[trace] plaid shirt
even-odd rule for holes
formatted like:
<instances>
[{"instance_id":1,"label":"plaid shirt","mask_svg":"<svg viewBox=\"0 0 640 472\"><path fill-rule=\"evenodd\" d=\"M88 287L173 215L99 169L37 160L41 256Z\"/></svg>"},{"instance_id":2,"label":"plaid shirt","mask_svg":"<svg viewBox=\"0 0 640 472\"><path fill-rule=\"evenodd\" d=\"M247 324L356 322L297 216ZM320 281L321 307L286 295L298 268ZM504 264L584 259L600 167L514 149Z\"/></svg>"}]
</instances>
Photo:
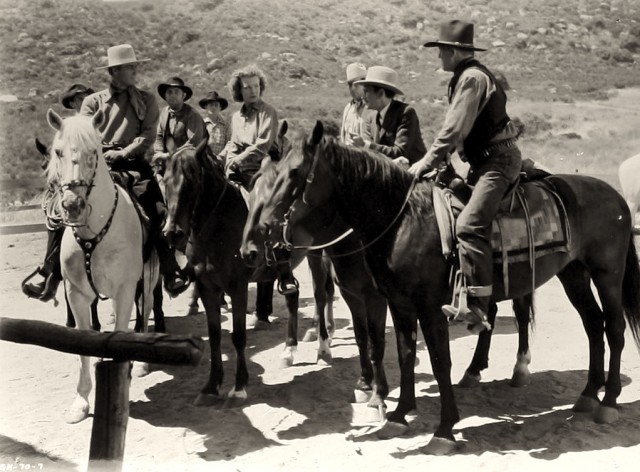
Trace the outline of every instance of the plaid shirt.
<instances>
[{"instance_id":1,"label":"plaid shirt","mask_svg":"<svg viewBox=\"0 0 640 472\"><path fill-rule=\"evenodd\" d=\"M213 119L208 117L204 118L205 125L209 135L208 145L209 149L214 156L219 156L226 145L230 138L230 128L227 122L222 116L219 115Z\"/></svg>"}]
</instances>

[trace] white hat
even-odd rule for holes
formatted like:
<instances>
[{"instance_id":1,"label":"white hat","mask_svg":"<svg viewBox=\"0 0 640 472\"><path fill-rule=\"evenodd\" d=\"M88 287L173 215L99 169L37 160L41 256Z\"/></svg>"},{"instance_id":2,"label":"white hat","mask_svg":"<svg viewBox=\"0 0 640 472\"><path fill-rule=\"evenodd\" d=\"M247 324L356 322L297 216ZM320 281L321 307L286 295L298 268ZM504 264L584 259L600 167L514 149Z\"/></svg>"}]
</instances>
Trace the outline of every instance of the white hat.
<instances>
[{"instance_id":1,"label":"white hat","mask_svg":"<svg viewBox=\"0 0 640 472\"><path fill-rule=\"evenodd\" d=\"M103 69L128 64L132 64L150 61L150 59L145 59L137 60L132 46L128 44L121 44L108 48L107 53L108 65L99 67L95 69Z\"/></svg>"},{"instance_id":2,"label":"white hat","mask_svg":"<svg viewBox=\"0 0 640 472\"><path fill-rule=\"evenodd\" d=\"M359 63L352 63L347 66L346 70L347 82L351 82L365 78L367 70L363 64Z\"/></svg>"},{"instance_id":3,"label":"white hat","mask_svg":"<svg viewBox=\"0 0 640 472\"><path fill-rule=\"evenodd\" d=\"M366 79L354 82L357 84L368 85L372 85L391 90L398 94L403 95L403 93L395 84L398 80L398 75L396 71L388 67L382 66L372 66L367 70Z\"/></svg>"}]
</instances>

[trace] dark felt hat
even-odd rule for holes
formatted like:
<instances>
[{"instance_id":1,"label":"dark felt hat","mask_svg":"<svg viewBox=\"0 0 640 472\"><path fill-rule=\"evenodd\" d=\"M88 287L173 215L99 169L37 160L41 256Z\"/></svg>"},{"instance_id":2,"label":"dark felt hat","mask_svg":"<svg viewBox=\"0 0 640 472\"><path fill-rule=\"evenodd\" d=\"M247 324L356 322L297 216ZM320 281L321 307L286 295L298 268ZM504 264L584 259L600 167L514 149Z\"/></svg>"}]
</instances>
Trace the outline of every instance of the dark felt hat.
<instances>
[{"instance_id":1,"label":"dark felt hat","mask_svg":"<svg viewBox=\"0 0 640 472\"><path fill-rule=\"evenodd\" d=\"M172 77L165 83L159 84L157 89L159 94L162 98L166 100L165 95L168 88L172 87L179 88L185 92L186 96L185 101L189 100L193 94L192 89L186 85L182 79L178 77Z\"/></svg>"},{"instance_id":2,"label":"dark felt hat","mask_svg":"<svg viewBox=\"0 0 640 472\"><path fill-rule=\"evenodd\" d=\"M64 107L68 109L73 109L70 103L76 95L81 94L89 95L94 93L94 90L82 84L73 84L62 94L61 98L61 102Z\"/></svg>"},{"instance_id":3,"label":"dark felt hat","mask_svg":"<svg viewBox=\"0 0 640 472\"><path fill-rule=\"evenodd\" d=\"M439 39L434 41L428 41L422 46L427 47L449 46L467 50L482 51L486 51L486 48L482 48L474 46L474 25L471 23L465 22L458 20L452 20L441 24L440 29Z\"/></svg>"},{"instance_id":4,"label":"dark felt hat","mask_svg":"<svg viewBox=\"0 0 640 472\"><path fill-rule=\"evenodd\" d=\"M204 109L208 103L212 102L216 102L220 103L220 107L222 111L228 107L228 101L224 98L219 96L219 94L215 91L211 91L213 92L208 93L205 97L199 100L199 106Z\"/></svg>"}]
</instances>

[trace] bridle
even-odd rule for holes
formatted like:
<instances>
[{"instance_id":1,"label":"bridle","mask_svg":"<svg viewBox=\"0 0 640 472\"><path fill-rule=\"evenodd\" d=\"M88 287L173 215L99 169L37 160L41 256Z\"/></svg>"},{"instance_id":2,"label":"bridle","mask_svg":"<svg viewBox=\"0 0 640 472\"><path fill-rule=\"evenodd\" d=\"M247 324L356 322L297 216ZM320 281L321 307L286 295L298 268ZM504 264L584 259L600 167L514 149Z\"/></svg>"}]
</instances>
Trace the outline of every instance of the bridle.
<instances>
[{"instance_id":1,"label":"bridle","mask_svg":"<svg viewBox=\"0 0 640 472\"><path fill-rule=\"evenodd\" d=\"M308 246L302 246L294 245L288 235L290 232L289 222L294 211L295 205L299 198L304 205L310 207L306 194L308 187L314 181L318 158L318 151L314 155L311 167L301 187L295 189L292 193L293 200L283 218L281 236L284 248L288 251L296 249L309 251L325 249L334 245L351 235L354 231L352 227L336 238L324 244ZM380 240L394 225L402 214L410 198L412 191L419 178L413 178L411 184L401 207L387 227L377 236L366 244L362 244L358 249L339 254L333 255L330 257L344 257L356 254L365 250ZM265 257L268 265L274 261L273 251L279 243L274 244L267 238L265 242ZM301 192L301 198L297 197Z\"/></svg>"},{"instance_id":2,"label":"bridle","mask_svg":"<svg viewBox=\"0 0 640 472\"><path fill-rule=\"evenodd\" d=\"M96 177L98 164L98 152L94 150L93 154L94 160L94 164L91 177L88 181L80 178L77 175L77 171L80 166L76 163L72 163L73 169L73 177L70 181L58 185L58 192L62 198L65 191L70 190L72 191L77 188L86 188L87 190L85 195L85 199L88 200L92 190L95 186L94 182ZM83 227L88 225L85 223L67 223L63 217L62 222L64 226L74 227ZM115 212L115 208L117 204L117 199L114 204L113 212ZM72 153L77 153L77 150L72 150Z\"/></svg>"}]
</instances>

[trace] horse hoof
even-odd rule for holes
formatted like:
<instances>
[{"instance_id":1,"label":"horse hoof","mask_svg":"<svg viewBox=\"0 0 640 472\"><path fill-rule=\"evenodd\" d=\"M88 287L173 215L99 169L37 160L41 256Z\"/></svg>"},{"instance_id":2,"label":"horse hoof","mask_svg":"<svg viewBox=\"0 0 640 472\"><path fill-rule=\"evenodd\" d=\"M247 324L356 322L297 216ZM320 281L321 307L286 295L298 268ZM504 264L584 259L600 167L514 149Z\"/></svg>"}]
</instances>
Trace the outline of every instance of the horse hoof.
<instances>
[{"instance_id":1,"label":"horse hoof","mask_svg":"<svg viewBox=\"0 0 640 472\"><path fill-rule=\"evenodd\" d=\"M134 377L139 378L144 377L150 373L150 367L148 363L144 362L135 362L133 367L132 370L132 377Z\"/></svg>"},{"instance_id":2,"label":"horse hoof","mask_svg":"<svg viewBox=\"0 0 640 472\"><path fill-rule=\"evenodd\" d=\"M576 402L572 408L574 412L583 413L591 413L599 407L599 403L597 399L593 399L593 398L581 395Z\"/></svg>"},{"instance_id":3,"label":"horse hoof","mask_svg":"<svg viewBox=\"0 0 640 472\"><path fill-rule=\"evenodd\" d=\"M421 449L421 453L422 452L429 455L440 456L448 455L455 451L456 447L456 442L445 438L436 437L434 436L425 447Z\"/></svg>"},{"instance_id":4,"label":"horse hoof","mask_svg":"<svg viewBox=\"0 0 640 472\"><path fill-rule=\"evenodd\" d=\"M401 436L406 433L408 429L408 425L406 424L389 421L385 421L385 422L381 429L377 431L376 436L380 439L388 439L395 438Z\"/></svg>"},{"instance_id":5,"label":"horse hoof","mask_svg":"<svg viewBox=\"0 0 640 472\"><path fill-rule=\"evenodd\" d=\"M458 385L459 387L464 388L471 388L475 387L480 384L481 378L481 374L472 374L467 371L466 370L464 374Z\"/></svg>"},{"instance_id":6,"label":"horse hoof","mask_svg":"<svg viewBox=\"0 0 640 472\"><path fill-rule=\"evenodd\" d=\"M317 333L315 328L309 328L305 333L302 340L304 342L312 342L317 341L318 337Z\"/></svg>"},{"instance_id":7,"label":"horse hoof","mask_svg":"<svg viewBox=\"0 0 640 472\"><path fill-rule=\"evenodd\" d=\"M246 403L248 397L245 389L237 391L233 388L229 393L227 398L224 404L224 409L229 409L236 408L242 406Z\"/></svg>"},{"instance_id":8,"label":"horse hoof","mask_svg":"<svg viewBox=\"0 0 640 472\"><path fill-rule=\"evenodd\" d=\"M263 320L256 320L254 327L255 332L256 331L269 331L271 328L271 323Z\"/></svg>"},{"instance_id":9,"label":"horse hoof","mask_svg":"<svg viewBox=\"0 0 640 472\"><path fill-rule=\"evenodd\" d=\"M202 407L205 406L207 407L219 405L223 400L221 396L217 394L199 393L194 402L194 406Z\"/></svg>"},{"instance_id":10,"label":"horse hoof","mask_svg":"<svg viewBox=\"0 0 640 472\"><path fill-rule=\"evenodd\" d=\"M366 403L370 400L369 399L371 393L369 390L369 392L362 390L358 389L354 389L354 397L353 395L354 400L353 403Z\"/></svg>"},{"instance_id":11,"label":"horse hoof","mask_svg":"<svg viewBox=\"0 0 640 472\"><path fill-rule=\"evenodd\" d=\"M333 359L332 355L330 351L318 351L316 363L318 365L330 365L333 363Z\"/></svg>"},{"instance_id":12,"label":"horse hoof","mask_svg":"<svg viewBox=\"0 0 640 472\"><path fill-rule=\"evenodd\" d=\"M65 419L68 424L75 424L81 422L89 416L89 403L85 400L80 398L76 398L71 406L68 411Z\"/></svg>"},{"instance_id":13,"label":"horse hoof","mask_svg":"<svg viewBox=\"0 0 640 472\"><path fill-rule=\"evenodd\" d=\"M617 408L613 407L609 407L601 405L599 405L595 408L594 415L594 421L599 424L608 424L616 422L619 418L619 412Z\"/></svg>"},{"instance_id":14,"label":"horse hoof","mask_svg":"<svg viewBox=\"0 0 640 472\"><path fill-rule=\"evenodd\" d=\"M524 387L528 385L530 381L530 373L521 371L514 371L512 378L509 384L512 387L517 388Z\"/></svg>"}]
</instances>

